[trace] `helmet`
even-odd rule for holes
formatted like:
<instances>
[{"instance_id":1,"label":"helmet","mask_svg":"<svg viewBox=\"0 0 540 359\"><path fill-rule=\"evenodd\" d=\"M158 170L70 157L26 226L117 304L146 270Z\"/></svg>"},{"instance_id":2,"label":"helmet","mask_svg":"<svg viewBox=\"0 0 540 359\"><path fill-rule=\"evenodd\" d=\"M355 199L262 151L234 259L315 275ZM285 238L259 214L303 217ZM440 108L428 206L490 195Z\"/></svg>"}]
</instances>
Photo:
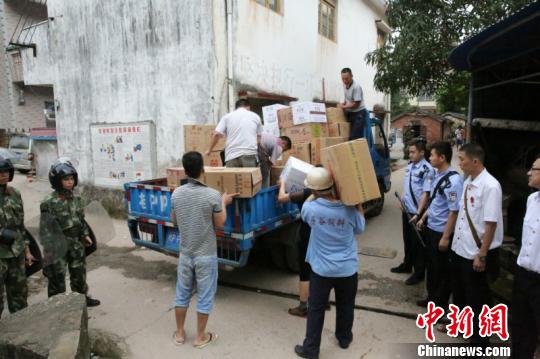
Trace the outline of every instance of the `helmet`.
<instances>
[{"instance_id":1,"label":"helmet","mask_svg":"<svg viewBox=\"0 0 540 359\"><path fill-rule=\"evenodd\" d=\"M14 168L12 162L8 159L1 156L0 157L0 171L8 171L9 173L9 181L10 183L13 179L14 175Z\"/></svg>"},{"instance_id":2,"label":"helmet","mask_svg":"<svg viewBox=\"0 0 540 359\"><path fill-rule=\"evenodd\" d=\"M78 175L76 170L73 164L69 161L60 159L54 162L51 166L49 173L49 180L53 189L57 190L61 190L63 187L61 182L65 177L70 176L74 176L74 188L78 183Z\"/></svg>"},{"instance_id":3,"label":"helmet","mask_svg":"<svg viewBox=\"0 0 540 359\"><path fill-rule=\"evenodd\" d=\"M335 184L329 172L325 168L319 167L315 167L308 173L304 183L306 187L312 190L321 191L329 190Z\"/></svg>"}]
</instances>

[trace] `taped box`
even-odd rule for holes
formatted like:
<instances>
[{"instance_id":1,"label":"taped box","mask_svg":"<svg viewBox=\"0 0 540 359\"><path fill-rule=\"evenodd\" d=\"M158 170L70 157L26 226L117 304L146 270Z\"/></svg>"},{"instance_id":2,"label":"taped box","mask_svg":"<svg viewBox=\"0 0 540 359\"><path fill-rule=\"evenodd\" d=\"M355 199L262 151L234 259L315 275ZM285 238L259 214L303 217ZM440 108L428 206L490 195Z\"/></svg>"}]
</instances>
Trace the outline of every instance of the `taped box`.
<instances>
[{"instance_id":1,"label":"taped box","mask_svg":"<svg viewBox=\"0 0 540 359\"><path fill-rule=\"evenodd\" d=\"M260 168L237 168L215 167L205 168L205 182L208 186L217 190L221 193L226 192L230 194L237 193L239 198L250 198L259 192L262 186L262 177Z\"/></svg>"},{"instance_id":2,"label":"taped box","mask_svg":"<svg viewBox=\"0 0 540 359\"><path fill-rule=\"evenodd\" d=\"M184 137L185 151L197 151L203 153L208 150L211 142L216 125L184 125ZM225 149L225 137L222 137L217 144L213 149L215 151L219 151Z\"/></svg>"},{"instance_id":3,"label":"taped box","mask_svg":"<svg viewBox=\"0 0 540 359\"><path fill-rule=\"evenodd\" d=\"M329 170L333 177L335 182L337 194L341 201L347 205L355 205L375 199L382 197L381 196L367 141L364 138L321 149L321 158L323 166Z\"/></svg>"},{"instance_id":4,"label":"taped box","mask_svg":"<svg viewBox=\"0 0 540 359\"><path fill-rule=\"evenodd\" d=\"M322 164L321 159L321 150L324 148L336 145L344 142L348 140L348 138L340 137L323 137L317 138L312 140L310 144L311 159L310 163L314 165L318 165Z\"/></svg>"},{"instance_id":5,"label":"taped box","mask_svg":"<svg viewBox=\"0 0 540 359\"><path fill-rule=\"evenodd\" d=\"M350 136L350 123L346 122L342 122L338 123L328 124L328 131L329 137L343 137L348 139Z\"/></svg>"},{"instance_id":6,"label":"taped box","mask_svg":"<svg viewBox=\"0 0 540 359\"><path fill-rule=\"evenodd\" d=\"M283 136L288 136L291 140L293 144L298 143L310 142L313 138L324 137L328 137L328 129L326 124L310 123L308 124L300 125L292 127L287 128L283 128L281 131Z\"/></svg>"},{"instance_id":7,"label":"taped box","mask_svg":"<svg viewBox=\"0 0 540 359\"><path fill-rule=\"evenodd\" d=\"M327 124L345 123L348 121L347 120L343 110L339 108L331 107L333 108L327 108L326 110Z\"/></svg>"},{"instance_id":8,"label":"taped box","mask_svg":"<svg viewBox=\"0 0 540 359\"><path fill-rule=\"evenodd\" d=\"M287 193L291 193L303 190L305 187L304 181L306 177L310 170L314 168L314 166L306 162L300 160L294 157L289 157L289 158L282 172L282 177L285 182L285 189Z\"/></svg>"}]
</instances>

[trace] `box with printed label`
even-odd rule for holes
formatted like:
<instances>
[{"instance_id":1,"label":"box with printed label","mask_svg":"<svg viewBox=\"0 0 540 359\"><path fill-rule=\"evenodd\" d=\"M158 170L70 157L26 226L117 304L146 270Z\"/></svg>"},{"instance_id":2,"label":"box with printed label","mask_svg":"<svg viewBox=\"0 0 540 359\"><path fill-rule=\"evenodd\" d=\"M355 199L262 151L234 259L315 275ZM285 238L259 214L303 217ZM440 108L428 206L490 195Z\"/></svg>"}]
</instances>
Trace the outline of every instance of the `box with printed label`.
<instances>
[{"instance_id":1,"label":"box with printed label","mask_svg":"<svg viewBox=\"0 0 540 359\"><path fill-rule=\"evenodd\" d=\"M350 123L344 122L340 123L328 124L328 129L329 137L342 137L349 138L350 134Z\"/></svg>"},{"instance_id":2,"label":"box with printed label","mask_svg":"<svg viewBox=\"0 0 540 359\"><path fill-rule=\"evenodd\" d=\"M268 106L262 107L263 119L264 125L263 123L263 128L264 132L271 134L277 137L281 136L280 135L279 126L277 111L288 107L280 104L275 104Z\"/></svg>"},{"instance_id":3,"label":"box with printed label","mask_svg":"<svg viewBox=\"0 0 540 359\"><path fill-rule=\"evenodd\" d=\"M343 203L347 205L355 205L375 199L380 198L381 194L379 188L367 142L364 138L321 149L321 158L323 166L329 170L334 179L338 196Z\"/></svg>"},{"instance_id":4,"label":"box with printed label","mask_svg":"<svg viewBox=\"0 0 540 359\"><path fill-rule=\"evenodd\" d=\"M222 193L226 192L230 194L238 193L238 197L243 198L251 198L262 188L262 177L260 168L237 168L215 167L205 168L205 183L210 187L214 188Z\"/></svg>"},{"instance_id":5,"label":"box with printed label","mask_svg":"<svg viewBox=\"0 0 540 359\"><path fill-rule=\"evenodd\" d=\"M301 125L307 123L327 123L326 112L326 108L324 103L307 102L303 102L292 105L292 113L293 121L294 125Z\"/></svg>"},{"instance_id":6,"label":"box with printed label","mask_svg":"<svg viewBox=\"0 0 540 359\"><path fill-rule=\"evenodd\" d=\"M197 151L203 153L209 149L214 131L216 126L214 125L184 125L184 139L185 151ZM222 137L213 149L215 151L223 150L225 147L225 137Z\"/></svg>"},{"instance_id":7,"label":"box with printed label","mask_svg":"<svg viewBox=\"0 0 540 359\"><path fill-rule=\"evenodd\" d=\"M311 159L310 163L314 165L321 165L321 149L342 143L348 140L348 138L338 137L322 137L318 138L312 140L310 144L311 155Z\"/></svg>"},{"instance_id":8,"label":"box with printed label","mask_svg":"<svg viewBox=\"0 0 540 359\"><path fill-rule=\"evenodd\" d=\"M287 136L290 138L293 144L301 142L310 142L313 138L324 137L328 137L328 129L326 124L311 123L309 124L300 125L282 129L282 135Z\"/></svg>"},{"instance_id":9,"label":"box with printed label","mask_svg":"<svg viewBox=\"0 0 540 359\"><path fill-rule=\"evenodd\" d=\"M339 108L335 108L334 107L330 108L327 108L326 111L327 123L329 124L342 123L346 123L347 121L346 117L343 110Z\"/></svg>"},{"instance_id":10,"label":"box with printed label","mask_svg":"<svg viewBox=\"0 0 540 359\"><path fill-rule=\"evenodd\" d=\"M222 160L220 155L221 151L213 151L208 155L204 155L204 152L203 155L204 166L215 167L219 167L223 166Z\"/></svg>"},{"instance_id":11,"label":"box with printed label","mask_svg":"<svg viewBox=\"0 0 540 359\"><path fill-rule=\"evenodd\" d=\"M294 157L289 157L289 158L282 172L281 176L285 182L285 189L287 193L297 192L304 189L305 187L304 181L306 177L310 170L314 168L314 166L306 162L300 160Z\"/></svg>"}]
</instances>

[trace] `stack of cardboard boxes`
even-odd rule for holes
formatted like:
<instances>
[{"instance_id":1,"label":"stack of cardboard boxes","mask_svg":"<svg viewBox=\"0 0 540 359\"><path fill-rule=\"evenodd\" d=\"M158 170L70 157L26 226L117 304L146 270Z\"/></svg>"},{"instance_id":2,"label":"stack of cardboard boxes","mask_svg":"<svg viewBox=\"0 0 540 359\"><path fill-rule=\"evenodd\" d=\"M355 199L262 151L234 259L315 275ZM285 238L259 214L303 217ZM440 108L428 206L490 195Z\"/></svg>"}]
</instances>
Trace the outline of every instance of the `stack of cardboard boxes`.
<instances>
[{"instance_id":1,"label":"stack of cardboard boxes","mask_svg":"<svg viewBox=\"0 0 540 359\"><path fill-rule=\"evenodd\" d=\"M223 136L214 148L212 153L208 156L204 154L210 146L212 136L216 126L214 125L184 125L184 135L185 151L196 151L201 153L204 157L204 162L205 166L218 167L223 166L220 153L225 147L225 139Z\"/></svg>"}]
</instances>

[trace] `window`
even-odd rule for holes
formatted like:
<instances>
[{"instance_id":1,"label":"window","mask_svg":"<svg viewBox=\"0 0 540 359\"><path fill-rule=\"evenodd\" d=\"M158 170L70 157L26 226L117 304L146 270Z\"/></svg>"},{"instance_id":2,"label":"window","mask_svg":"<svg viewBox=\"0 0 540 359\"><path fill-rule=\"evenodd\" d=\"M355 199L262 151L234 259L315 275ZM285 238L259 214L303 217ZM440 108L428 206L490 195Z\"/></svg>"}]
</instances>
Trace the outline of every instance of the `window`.
<instances>
[{"instance_id":1,"label":"window","mask_svg":"<svg viewBox=\"0 0 540 359\"><path fill-rule=\"evenodd\" d=\"M382 48L385 44L386 40L386 33L378 29L377 32L377 46L378 48Z\"/></svg>"},{"instance_id":2,"label":"window","mask_svg":"<svg viewBox=\"0 0 540 359\"><path fill-rule=\"evenodd\" d=\"M281 8L280 3L282 0L254 0L261 5L278 13L282 12L281 11Z\"/></svg>"},{"instance_id":3,"label":"window","mask_svg":"<svg viewBox=\"0 0 540 359\"><path fill-rule=\"evenodd\" d=\"M331 40L336 41L336 30L335 32L336 24L336 0L320 0L319 7L319 34L324 36Z\"/></svg>"}]
</instances>

